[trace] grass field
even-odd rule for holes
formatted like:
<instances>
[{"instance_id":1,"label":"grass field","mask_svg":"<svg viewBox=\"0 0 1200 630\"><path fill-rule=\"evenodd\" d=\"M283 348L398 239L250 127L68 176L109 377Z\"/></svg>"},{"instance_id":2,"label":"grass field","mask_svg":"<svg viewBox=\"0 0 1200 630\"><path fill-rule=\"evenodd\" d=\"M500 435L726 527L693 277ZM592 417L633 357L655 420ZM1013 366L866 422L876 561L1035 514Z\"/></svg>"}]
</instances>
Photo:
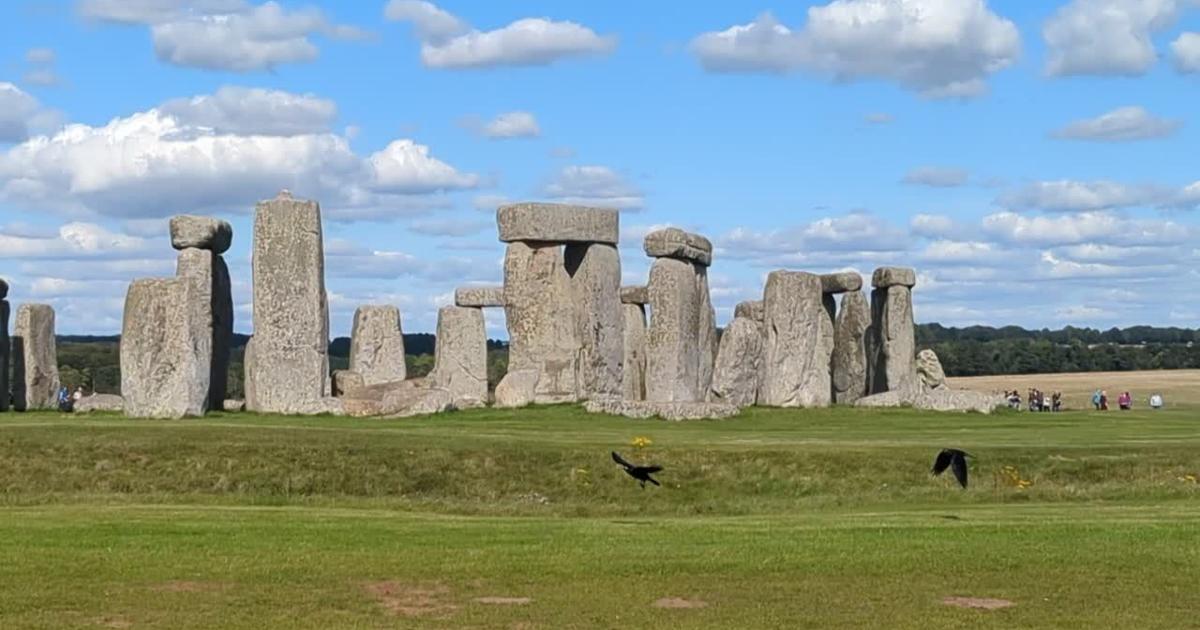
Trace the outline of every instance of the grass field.
<instances>
[{"instance_id":1,"label":"grass field","mask_svg":"<svg viewBox=\"0 0 1200 630\"><path fill-rule=\"evenodd\" d=\"M750 410L737 419L718 422L666 423L587 415L571 405L512 411L483 410L396 421L218 415L178 422L33 414L0 416L0 628L593 628L670 626L674 628L1200 627L1200 417L1187 405L1158 412L964 415L895 410ZM927 473L932 458L942 446L959 446L976 455L968 491ZM642 490L607 458L612 448L637 461L661 463L663 487ZM1012 605L988 610L947 605L955 596L977 606L999 599ZM648 447L629 446L634 437L650 438Z\"/></svg>"}]
</instances>

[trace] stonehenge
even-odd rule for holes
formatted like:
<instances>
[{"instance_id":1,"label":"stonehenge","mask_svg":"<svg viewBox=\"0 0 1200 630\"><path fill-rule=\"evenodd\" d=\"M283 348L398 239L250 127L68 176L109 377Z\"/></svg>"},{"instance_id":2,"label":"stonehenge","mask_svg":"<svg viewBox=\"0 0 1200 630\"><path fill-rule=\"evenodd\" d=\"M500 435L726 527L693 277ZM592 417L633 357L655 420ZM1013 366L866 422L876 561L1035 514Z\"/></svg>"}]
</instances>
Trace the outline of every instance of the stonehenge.
<instances>
[{"instance_id":1,"label":"stonehenge","mask_svg":"<svg viewBox=\"0 0 1200 630\"><path fill-rule=\"evenodd\" d=\"M709 399L713 401L725 401L740 407L754 406L762 382L763 362L763 337L761 326L751 319L744 317L735 317L722 334L714 368Z\"/></svg>"},{"instance_id":2,"label":"stonehenge","mask_svg":"<svg viewBox=\"0 0 1200 630\"><path fill-rule=\"evenodd\" d=\"M867 331L871 324L871 313L869 304L860 289L843 293L834 326L834 346L831 367L834 403L849 404L868 394L868 370L865 337Z\"/></svg>"},{"instance_id":3,"label":"stonehenge","mask_svg":"<svg viewBox=\"0 0 1200 630\"><path fill-rule=\"evenodd\" d=\"M126 297L120 346L121 388L126 416L152 418L178 418L203 415L209 405L209 383L212 353L211 322L207 309L196 306L205 305L206 286L194 277L183 276L169 279L137 279L131 284Z\"/></svg>"},{"instance_id":4,"label":"stonehenge","mask_svg":"<svg viewBox=\"0 0 1200 630\"><path fill-rule=\"evenodd\" d=\"M363 386L405 380L406 375L405 352L399 309L394 306L371 306L359 306L354 315L349 356L349 370L360 376Z\"/></svg>"},{"instance_id":5,"label":"stonehenge","mask_svg":"<svg viewBox=\"0 0 1200 630\"><path fill-rule=\"evenodd\" d=\"M916 353L915 330L912 307L911 290L916 282L915 271L907 268L884 267L875 270L872 278L871 309L871 325L866 334L866 340L869 392L875 394L891 391L915 392L919 386L914 362Z\"/></svg>"},{"instance_id":6,"label":"stonehenge","mask_svg":"<svg viewBox=\"0 0 1200 630\"><path fill-rule=\"evenodd\" d=\"M451 401L457 408L484 406L488 401L487 362L487 345L484 317L481 308L446 306L438 310L434 367L429 377L435 386L446 390L450 393Z\"/></svg>"},{"instance_id":7,"label":"stonehenge","mask_svg":"<svg viewBox=\"0 0 1200 630\"><path fill-rule=\"evenodd\" d=\"M193 296L198 314L208 331L211 351L207 406L211 409L220 409L227 394L228 372L231 353L234 318L230 279L227 265L218 250L193 247L181 249L177 259L176 276L181 277L192 277L199 283L199 289Z\"/></svg>"},{"instance_id":8,"label":"stonehenge","mask_svg":"<svg viewBox=\"0 0 1200 630\"><path fill-rule=\"evenodd\" d=\"M55 335L55 312L50 305L25 303L18 306L11 343L13 408L18 411L56 408L56 397L60 386Z\"/></svg>"},{"instance_id":9,"label":"stonehenge","mask_svg":"<svg viewBox=\"0 0 1200 630\"><path fill-rule=\"evenodd\" d=\"M715 317L708 290L707 267L712 261L711 243L701 236L685 232L677 228L666 228L649 233L644 239L644 252L655 259L651 267L647 289L650 318L647 332L645 384L646 400L654 402L702 402L706 400L711 381L717 347Z\"/></svg>"},{"instance_id":10,"label":"stonehenge","mask_svg":"<svg viewBox=\"0 0 1200 630\"><path fill-rule=\"evenodd\" d=\"M830 369L833 347L833 325L824 306L821 277L807 272L776 271L769 274L764 292L764 327L766 332L760 404L783 407L812 407L827 406L833 401Z\"/></svg>"}]
</instances>

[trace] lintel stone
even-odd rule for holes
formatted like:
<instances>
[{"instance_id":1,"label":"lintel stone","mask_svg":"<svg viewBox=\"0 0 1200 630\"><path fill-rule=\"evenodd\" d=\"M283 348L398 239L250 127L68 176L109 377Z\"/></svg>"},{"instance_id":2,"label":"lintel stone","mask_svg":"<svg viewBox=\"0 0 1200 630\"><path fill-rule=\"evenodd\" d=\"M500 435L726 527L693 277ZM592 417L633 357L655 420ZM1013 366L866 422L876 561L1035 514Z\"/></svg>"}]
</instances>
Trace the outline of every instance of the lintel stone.
<instances>
[{"instance_id":1,"label":"lintel stone","mask_svg":"<svg viewBox=\"0 0 1200 630\"><path fill-rule=\"evenodd\" d=\"M500 207L497 211L497 221L500 241L505 242L527 241L569 243L601 243L617 245L619 235L619 219L617 209L595 208L563 204L541 203L520 203Z\"/></svg>"},{"instance_id":2,"label":"lintel stone","mask_svg":"<svg viewBox=\"0 0 1200 630\"><path fill-rule=\"evenodd\" d=\"M644 250L647 255L654 258L673 258L691 261L704 266L710 266L712 261L712 246L710 241L703 236L672 227L653 231L646 235L644 242Z\"/></svg>"}]
</instances>

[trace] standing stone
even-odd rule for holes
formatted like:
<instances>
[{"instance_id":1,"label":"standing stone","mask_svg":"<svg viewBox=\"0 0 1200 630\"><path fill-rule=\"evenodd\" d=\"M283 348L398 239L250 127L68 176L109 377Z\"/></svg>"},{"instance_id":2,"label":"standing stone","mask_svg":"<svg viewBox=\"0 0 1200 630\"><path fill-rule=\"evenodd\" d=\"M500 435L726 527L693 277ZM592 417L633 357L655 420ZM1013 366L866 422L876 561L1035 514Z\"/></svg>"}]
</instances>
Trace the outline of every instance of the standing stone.
<instances>
[{"instance_id":1,"label":"standing stone","mask_svg":"<svg viewBox=\"0 0 1200 630\"><path fill-rule=\"evenodd\" d=\"M486 405L488 398L487 362L487 343L484 316L481 308L446 306L439 309L436 334L435 363L429 379L434 387L448 390L454 406L458 408L476 407Z\"/></svg>"},{"instance_id":2,"label":"standing stone","mask_svg":"<svg viewBox=\"0 0 1200 630\"><path fill-rule=\"evenodd\" d=\"M582 345L579 363L579 393L581 398L604 397L619 397L622 393L622 372L624 356L623 319L620 295L621 266L617 247L607 244L594 243L590 244L568 244L564 251L564 261L571 283L578 338Z\"/></svg>"},{"instance_id":3,"label":"standing stone","mask_svg":"<svg viewBox=\"0 0 1200 630\"><path fill-rule=\"evenodd\" d=\"M210 217L187 215L178 215L170 219L169 228L173 248L180 250L194 248L210 250L219 255L228 250L232 239L232 228L228 222Z\"/></svg>"},{"instance_id":4,"label":"standing stone","mask_svg":"<svg viewBox=\"0 0 1200 630\"><path fill-rule=\"evenodd\" d=\"M650 322L647 337L646 400L656 402L695 402L703 400L703 392L699 390L701 353L699 334L701 322L701 300L695 265L691 262L670 258L657 258L650 271L648 287L650 307Z\"/></svg>"},{"instance_id":5,"label":"standing stone","mask_svg":"<svg viewBox=\"0 0 1200 630\"><path fill-rule=\"evenodd\" d=\"M696 270L697 293L699 297L699 320L697 333L698 355L699 364L698 369L697 391L700 400L704 400L712 385L713 373L718 351L719 337L717 332L715 310L712 304L707 275L707 267L698 264L694 266Z\"/></svg>"},{"instance_id":6,"label":"standing stone","mask_svg":"<svg viewBox=\"0 0 1200 630\"><path fill-rule=\"evenodd\" d=\"M356 310L353 322L349 360L349 370L360 373L366 386L387 382L403 381L406 377L405 352L400 313L396 306L361 306Z\"/></svg>"},{"instance_id":7,"label":"standing stone","mask_svg":"<svg viewBox=\"0 0 1200 630\"><path fill-rule=\"evenodd\" d=\"M915 364L915 328L912 309L911 288L915 280L915 272L911 269L897 268L880 268L875 271L872 282L874 289L871 297L872 323L867 335L869 382L869 392L875 394L890 391L909 392L919 390L919 384Z\"/></svg>"},{"instance_id":8,"label":"standing stone","mask_svg":"<svg viewBox=\"0 0 1200 630\"><path fill-rule=\"evenodd\" d=\"M207 409L221 410L226 396L233 330L233 308L229 272L223 258L213 250L187 248L180 251L177 261L176 277L189 277L198 281L198 292L193 295L196 300L195 307L209 332L211 353L208 402Z\"/></svg>"},{"instance_id":9,"label":"standing stone","mask_svg":"<svg viewBox=\"0 0 1200 630\"><path fill-rule=\"evenodd\" d=\"M923 389L936 390L948 388L945 372L936 353L930 349L924 349L917 354L916 361L916 370Z\"/></svg>"},{"instance_id":10,"label":"standing stone","mask_svg":"<svg viewBox=\"0 0 1200 630\"><path fill-rule=\"evenodd\" d=\"M868 394L867 363L865 336L870 324L871 312L865 296L859 289L843 295L835 326L832 362L832 378L834 402L841 404L850 404Z\"/></svg>"},{"instance_id":11,"label":"standing stone","mask_svg":"<svg viewBox=\"0 0 1200 630\"><path fill-rule=\"evenodd\" d=\"M729 402L741 407L754 406L760 385L763 363L763 336L759 324L750 319L735 317L722 334L715 364L709 398L710 402Z\"/></svg>"},{"instance_id":12,"label":"standing stone","mask_svg":"<svg viewBox=\"0 0 1200 630\"><path fill-rule=\"evenodd\" d=\"M12 392L15 410L19 411L56 408L58 391L60 387L55 338L55 313L51 306L43 304L21 304L17 311L12 342L13 373Z\"/></svg>"},{"instance_id":13,"label":"standing stone","mask_svg":"<svg viewBox=\"0 0 1200 630\"><path fill-rule=\"evenodd\" d=\"M582 345L580 338L571 279L564 264L563 248L555 243L533 242L513 242L508 245L504 265L505 309L510 342L508 372L502 381L507 403L516 406L531 403L557 403L578 401L577 373ZM501 388L497 386L497 400L499 404Z\"/></svg>"},{"instance_id":14,"label":"standing stone","mask_svg":"<svg viewBox=\"0 0 1200 630\"><path fill-rule=\"evenodd\" d=\"M321 214L317 202L297 200L285 191L272 200L260 202L256 208L252 265L254 334L252 352L246 353L246 407L248 411L278 413L323 413L331 407L324 399L331 391L328 357L328 308L325 288Z\"/></svg>"},{"instance_id":15,"label":"standing stone","mask_svg":"<svg viewBox=\"0 0 1200 630\"><path fill-rule=\"evenodd\" d=\"M8 283L0 277L0 412L7 411L9 407L10 391L8 379L9 373L9 355L10 349L9 328L10 306L6 299L8 288Z\"/></svg>"},{"instance_id":16,"label":"standing stone","mask_svg":"<svg viewBox=\"0 0 1200 630\"><path fill-rule=\"evenodd\" d=\"M769 275L764 294L765 329L766 333L764 376L761 403L769 406L792 407L813 407L830 405L832 389L830 369L833 346L833 325L823 305L820 276L803 272L776 271Z\"/></svg>"},{"instance_id":17,"label":"standing stone","mask_svg":"<svg viewBox=\"0 0 1200 630\"><path fill-rule=\"evenodd\" d=\"M622 398L626 400L640 401L645 399L646 341L647 335L645 310L641 304L622 304L624 319L624 345Z\"/></svg>"},{"instance_id":18,"label":"standing stone","mask_svg":"<svg viewBox=\"0 0 1200 630\"><path fill-rule=\"evenodd\" d=\"M120 349L121 385L125 414L132 417L176 418L203 415L209 403L209 383L212 351L211 320L204 297L208 288L197 278L185 276L168 279L140 279L131 283L125 301Z\"/></svg>"}]
</instances>

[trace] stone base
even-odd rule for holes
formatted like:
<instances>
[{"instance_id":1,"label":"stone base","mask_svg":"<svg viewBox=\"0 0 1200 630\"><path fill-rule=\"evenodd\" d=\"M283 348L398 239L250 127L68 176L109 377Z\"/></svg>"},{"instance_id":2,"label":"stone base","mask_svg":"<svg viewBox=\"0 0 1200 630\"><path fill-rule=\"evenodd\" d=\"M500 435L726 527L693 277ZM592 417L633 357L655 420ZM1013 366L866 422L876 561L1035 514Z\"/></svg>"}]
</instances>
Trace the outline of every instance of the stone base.
<instances>
[{"instance_id":1,"label":"stone base","mask_svg":"<svg viewBox=\"0 0 1200 630\"><path fill-rule=\"evenodd\" d=\"M392 418L436 413L457 408L451 392L446 389L432 386L429 380L424 378L419 378L373 385L352 389L339 399L344 415L356 417L382 416Z\"/></svg>"},{"instance_id":2,"label":"stone base","mask_svg":"<svg viewBox=\"0 0 1200 630\"><path fill-rule=\"evenodd\" d=\"M935 411L954 411L963 412L972 411L989 414L996 408L1004 406L1005 402L1002 397L969 390L959 390L942 388L918 393L891 391L860 398L853 404L860 407L891 407L910 406L916 409Z\"/></svg>"},{"instance_id":3,"label":"stone base","mask_svg":"<svg viewBox=\"0 0 1200 630\"><path fill-rule=\"evenodd\" d=\"M584 405L585 410L591 413L602 413L640 419L657 418L671 421L717 419L729 418L738 414L740 410L738 406L730 403L708 402L662 402L611 400L591 400Z\"/></svg>"}]
</instances>

